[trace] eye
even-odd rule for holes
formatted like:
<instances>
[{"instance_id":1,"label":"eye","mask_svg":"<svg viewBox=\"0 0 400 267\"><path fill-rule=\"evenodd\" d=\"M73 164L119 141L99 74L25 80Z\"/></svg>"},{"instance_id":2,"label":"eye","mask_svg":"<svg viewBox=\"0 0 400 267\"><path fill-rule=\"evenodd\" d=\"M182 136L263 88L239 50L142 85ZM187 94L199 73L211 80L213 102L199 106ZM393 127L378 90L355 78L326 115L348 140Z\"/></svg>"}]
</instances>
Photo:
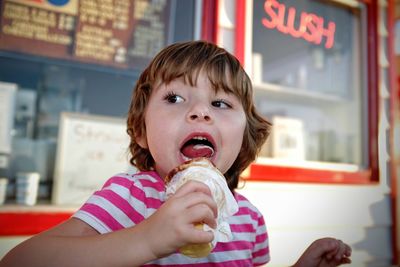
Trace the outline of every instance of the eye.
<instances>
[{"instance_id":1,"label":"eye","mask_svg":"<svg viewBox=\"0 0 400 267\"><path fill-rule=\"evenodd\" d=\"M173 92L168 92L164 97L163 99L169 103L179 103L184 101L184 98L180 96Z\"/></svg>"},{"instance_id":2,"label":"eye","mask_svg":"<svg viewBox=\"0 0 400 267\"><path fill-rule=\"evenodd\" d=\"M232 108L232 105L226 101L222 99L218 99L220 100L216 100L212 102L212 106L223 109L228 109Z\"/></svg>"}]
</instances>

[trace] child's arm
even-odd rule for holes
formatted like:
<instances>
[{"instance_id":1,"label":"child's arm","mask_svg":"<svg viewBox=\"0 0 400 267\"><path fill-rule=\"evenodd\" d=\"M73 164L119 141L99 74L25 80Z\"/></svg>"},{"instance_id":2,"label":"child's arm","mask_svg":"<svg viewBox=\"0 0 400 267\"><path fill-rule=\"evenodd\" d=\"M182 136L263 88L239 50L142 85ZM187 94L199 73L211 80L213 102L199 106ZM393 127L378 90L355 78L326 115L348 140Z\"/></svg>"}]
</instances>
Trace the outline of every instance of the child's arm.
<instances>
[{"instance_id":1,"label":"child's arm","mask_svg":"<svg viewBox=\"0 0 400 267\"><path fill-rule=\"evenodd\" d=\"M212 241L213 233L195 229L193 224L199 221L203 221L215 228L216 205L211 196L208 187L198 182L190 182L181 188L177 193L161 206L158 211L138 225L118 231L101 235L87 224L77 218L72 218L56 227L31 238L11 250L1 261L0 265L9 267L16 266L137 266L172 253L182 246L188 243L206 243Z\"/></svg>"},{"instance_id":2,"label":"child's arm","mask_svg":"<svg viewBox=\"0 0 400 267\"><path fill-rule=\"evenodd\" d=\"M331 267L338 266L342 264L346 264L351 263L350 257L351 255L351 248L346 244L339 240L332 238L323 238L315 241L309 246L296 263L293 267Z\"/></svg>"}]
</instances>

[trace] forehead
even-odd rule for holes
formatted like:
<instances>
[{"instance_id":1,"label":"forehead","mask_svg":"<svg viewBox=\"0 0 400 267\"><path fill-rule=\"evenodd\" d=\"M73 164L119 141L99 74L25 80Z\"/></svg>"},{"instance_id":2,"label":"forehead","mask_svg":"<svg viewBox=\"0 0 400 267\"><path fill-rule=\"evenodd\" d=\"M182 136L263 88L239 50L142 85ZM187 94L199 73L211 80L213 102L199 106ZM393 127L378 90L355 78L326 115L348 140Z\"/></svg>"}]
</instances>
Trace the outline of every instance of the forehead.
<instances>
[{"instance_id":1,"label":"forehead","mask_svg":"<svg viewBox=\"0 0 400 267\"><path fill-rule=\"evenodd\" d=\"M199 42L172 45L164 50L155 57L146 70L146 81L149 85L150 94L153 88L157 88L161 83L168 84L174 80L178 79L182 79L184 83L194 86L197 84L200 73L204 73L210 83L211 88L217 92L222 91L236 96L242 103L244 107L250 108L252 104L252 90L251 81L241 66L239 61L226 51L215 46Z\"/></svg>"},{"instance_id":2,"label":"forehead","mask_svg":"<svg viewBox=\"0 0 400 267\"><path fill-rule=\"evenodd\" d=\"M235 95L239 97L241 93L238 87L233 85L232 81L227 70L224 74L218 75L209 70L205 69L193 69L192 71L188 71L184 73L181 73L173 75L168 75L166 79L162 79L161 74L156 80L154 88L159 88L163 84L169 85L170 83L178 81L182 83L191 87L197 87L201 83L205 83L213 89L217 93L222 91L226 93Z\"/></svg>"}]
</instances>

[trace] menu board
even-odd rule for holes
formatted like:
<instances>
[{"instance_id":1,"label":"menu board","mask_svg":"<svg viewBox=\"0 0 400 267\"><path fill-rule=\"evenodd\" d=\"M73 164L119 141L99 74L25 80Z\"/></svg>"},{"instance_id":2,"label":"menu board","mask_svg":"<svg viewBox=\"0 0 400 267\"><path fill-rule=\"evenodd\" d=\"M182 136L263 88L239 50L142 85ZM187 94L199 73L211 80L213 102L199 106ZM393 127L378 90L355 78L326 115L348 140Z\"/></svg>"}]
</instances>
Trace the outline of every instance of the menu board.
<instances>
[{"instance_id":1,"label":"menu board","mask_svg":"<svg viewBox=\"0 0 400 267\"><path fill-rule=\"evenodd\" d=\"M143 68L158 51L167 44L170 24L171 5L169 0L46 0L1 0L0 49L49 57L63 59L127 69L132 68Z\"/></svg>"}]
</instances>

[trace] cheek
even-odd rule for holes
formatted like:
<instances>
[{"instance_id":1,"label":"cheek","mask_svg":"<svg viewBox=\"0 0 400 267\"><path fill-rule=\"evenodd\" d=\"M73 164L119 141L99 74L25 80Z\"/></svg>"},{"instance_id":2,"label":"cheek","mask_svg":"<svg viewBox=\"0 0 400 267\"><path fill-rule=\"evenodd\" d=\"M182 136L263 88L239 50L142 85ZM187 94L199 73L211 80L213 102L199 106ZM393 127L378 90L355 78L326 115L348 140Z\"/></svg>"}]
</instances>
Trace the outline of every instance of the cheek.
<instances>
[{"instance_id":1,"label":"cheek","mask_svg":"<svg viewBox=\"0 0 400 267\"><path fill-rule=\"evenodd\" d=\"M154 154L154 152L158 154L169 153L167 150L173 148L173 141L175 136L174 129L176 128L166 122L167 120L157 119L155 120L149 120L146 125L147 131L147 139L149 146L150 151Z\"/></svg>"},{"instance_id":2,"label":"cheek","mask_svg":"<svg viewBox=\"0 0 400 267\"><path fill-rule=\"evenodd\" d=\"M158 140L157 135L159 130L157 130L156 124L157 126L157 121L154 121L154 119L149 119L147 116L146 118L146 135L149 148L150 151L152 152L153 147L157 146L156 140L157 142Z\"/></svg>"},{"instance_id":3,"label":"cheek","mask_svg":"<svg viewBox=\"0 0 400 267\"><path fill-rule=\"evenodd\" d=\"M244 117L241 124L238 128L237 130L238 140L237 145L238 143L238 155L241 149L243 144L243 140L245 135L245 130L247 125L247 121L245 115Z\"/></svg>"},{"instance_id":4,"label":"cheek","mask_svg":"<svg viewBox=\"0 0 400 267\"><path fill-rule=\"evenodd\" d=\"M245 131L246 123L246 121L244 117L243 119L239 119L236 123L232 123L227 129L227 132L230 136L230 141L231 145L232 153L236 153L238 154L240 150L241 149Z\"/></svg>"},{"instance_id":5,"label":"cheek","mask_svg":"<svg viewBox=\"0 0 400 267\"><path fill-rule=\"evenodd\" d=\"M245 115L246 114L241 114L238 118L237 123L234 125L237 125L235 130L236 130L235 132L238 137L239 135L242 141L245 131L245 130L247 123L247 119Z\"/></svg>"},{"instance_id":6,"label":"cheek","mask_svg":"<svg viewBox=\"0 0 400 267\"><path fill-rule=\"evenodd\" d=\"M237 129L236 132L235 141L236 139L235 144L235 148L237 152L237 155L240 151L243 143L244 133L244 126L243 128Z\"/></svg>"}]
</instances>

